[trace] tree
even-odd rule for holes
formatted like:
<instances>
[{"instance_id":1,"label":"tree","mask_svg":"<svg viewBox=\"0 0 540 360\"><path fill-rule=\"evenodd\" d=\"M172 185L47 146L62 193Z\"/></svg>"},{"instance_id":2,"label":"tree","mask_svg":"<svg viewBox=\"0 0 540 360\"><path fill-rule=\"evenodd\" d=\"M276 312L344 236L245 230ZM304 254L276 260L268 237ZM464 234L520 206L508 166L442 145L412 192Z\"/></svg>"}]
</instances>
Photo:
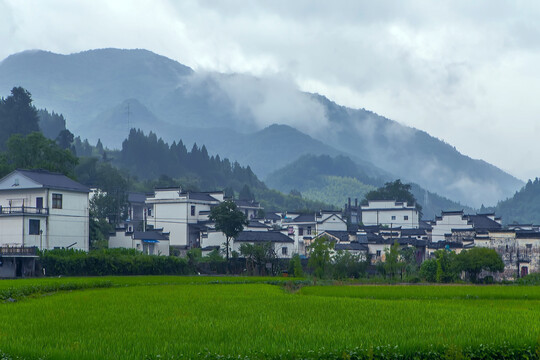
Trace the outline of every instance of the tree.
<instances>
[{"instance_id":1,"label":"tree","mask_svg":"<svg viewBox=\"0 0 540 360\"><path fill-rule=\"evenodd\" d=\"M32 132L39 132L39 119L37 111L33 105L31 95L28 91L21 87L14 87L11 91L11 95L4 99L0 99L0 128L2 129L0 132L0 149L4 149L7 139L14 134L26 135Z\"/></svg>"},{"instance_id":2,"label":"tree","mask_svg":"<svg viewBox=\"0 0 540 360\"><path fill-rule=\"evenodd\" d=\"M460 271L456 260L456 256L455 252L444 249L440 250L437 250L434 254L436 258L437 264L436 277L436 281L440 283L446 283L455 281L458 277Z\"/></svg>"},{"instance_id":3,"label":"tree","mask_svg":"<svg viewBox=\"0 0 540 360\"><path fill-rule=\"evenodd\" d=\"M56 140L57 144L63 149L67 149L73 151L71 152L75 152L75 149L73 145L72 147L72 144L74 140L74 136L69 130L65 129L59 133L55 140Z\"/></svg>"},{"instance_id":4,"label":"tree","mask_svg":"<svg viewBox=\"0 0 540 360\"><path fill-rule=\"evenodd\" d=\"M333 259L333 274L334 278L339 279L354 278L358 278L365 273L368 263L359 254L355 255L347 251L340 250L336 254Z\"/></svg>"},{"instance_id":5,"label":"tree","mask_svg":"<svg viewBox=\"0 0 540 360\"><path fill-rule=\"evenodd\" d=\"M385 248L384 253L385 251L385 261L384 265L386 274L393 278L394 278L400 268L402 264L400 260L399 244L396 240L393 245L389 248Z\"/></svg>"},{"instance_id":6,"label":"tree","mask_svg":"<svg viewBox=\"0 0 540 360\"><path fill-rule=\"evenodd\" d=\"M331 258L331 251L334 246L334 242L329 240L326 236L315 239L309 247L309 256L308 265L313 271L313 273L316 278L324 278L330 276Z\"/></svg>"},{"instance_id":7,"label":"tree","mask_svg":"<svg viewBox=\"0 0 540 360\"><path fill-rule=\"evenodd\" d=\"M422 264L420 268L420 276L423 280L434 283L437 279L437 267L438 269L437 260L435 259L428 259L430 260L425 260Z\"/></svg>"},{"instance_id":8,"label":"tree","mask_svg":"<svg viewBox=\"0 0 540 360\"><path fill-rule=\"evenodd\" d=\"M301 262L300 256L297 252L291 257L289 264L288 273L290 276L299 277L304 277L304 274Z\"/></svg>"},{"instance_id":9,"label":"tree","mask_svg":"<svg viewBox=\"0 0 540 360\"><path fill-rule=\"evenodd\" d=\"M389 182L385 183L383 187L378 188L377 190L373 190L369 192L365 195L365 202L371 200L393 200L401 202L406 202L411 205L414 204L421 215L422 207L417 203L415 198L411 191L411 184L403 184L399 178L393 182Z\"/></svg>"},{"instance_id":10,"label":"tree","mask_svg":"<svg viewBox=\"0 0 540 360\"><path fill-rule=\"evenodd\" d=\"M212 208L209 217L211 221L215 222L215 229L222 232L226 238L226 259L229 260L230 239L234 238L243 230L244 226L248 226L248 221L243 212L238 209L236 204L232 201L225 201Z\"/></svg>"},{"instance_id":11,"label":"tree","mask_svg":"<svg viewBox=\"0 0 540 360\"><path fill-rule=\"evenodd\" d=\"M246 259L246 266L249 271L253 273L256 268L259 274L263 275L264 270L265 266L268 262L273 262L277 257L273 246L271 242L264 242L266 243L256 244L245 243L240 246L240 252Z\"/></svg>"},{"instance_id":12,"label":"tree","mask_svg":"<svg viewBox=\"0 0 540 360\"><path fill-rule=\"evenodd\" d=\"M241 190L239 194L239 200L254 201L255 199L255 197L252 192L250 188L246 183Z\"/></svg>"},{"instance_id":13,"label":"tree","mask_svg":"<svg viewBox=\"0 0 540 360\"><path fill-rule=\"evenodd\" d=\"M460 270L464 271L469 275L469 279L473 282L477 282L479 273L484 270L494 272L500 272L504 270L504 263L499 254L493 249L481 247L475 247L466 251L462 251L457 257Z\"/></svg>"},{"instance_id":14,"label":"tree","mask_svg":"<svg viewBox=\"0 0 540 360\"><path fill-rule=\"evenodd\" d=\"M5 165L12 170L17 168L32 169L43 169L55 172L59 172L74 178L74 170L79 160L71 151L62 149L53 141L46 138L40 132L34 132L29 134L25 137L19 134L12 135L7 142L7 151L4 158Z\"/></svg>"}]
</instances>

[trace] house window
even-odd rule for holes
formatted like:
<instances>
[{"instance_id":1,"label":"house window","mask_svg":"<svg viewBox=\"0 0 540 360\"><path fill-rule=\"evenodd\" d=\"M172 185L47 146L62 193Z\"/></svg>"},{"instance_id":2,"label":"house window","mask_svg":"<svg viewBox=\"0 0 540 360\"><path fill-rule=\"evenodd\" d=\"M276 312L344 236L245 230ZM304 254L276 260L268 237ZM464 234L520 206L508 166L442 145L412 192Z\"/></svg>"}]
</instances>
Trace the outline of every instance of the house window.
<instances>
[{"instance_id":1,"label":"house window","mask_svg":"<svg viewBox=\"0 0 540 360\"><path fill-rule=\"evenodd\" d=\"M43 207L43 197L36 197L36 208L38 209L42 209Z\"/></svg>"},{"instance_id":2,"label":"house window","mask_svg":"<svg viewBox=\"0 0 540 360\"><path fill-rule=\"evenodd\" d=\"M303 236L303 229L304 228L300 227L298 232L299 236Z\"/></svg>"},{"instance_id":3,"label":"house window","mask_svg":"<svg viewBox=\"0 0 540 360\"><path fill-rule=\"evenodd\" d=\"M376 252L376 256L379 257L381 256L381 250L377 250Z\"/></svg>"},{"instance_id":4,"label":"house window","mask_svg":"<svg viewBox=\"0 0 540 360\"><path fill-rule=\"evenodd\" d=\"M39 235L40 233L40 220L29 219L29 235Z\"/></svg>"},{"instance_id":5,"label":"house window","mask_svg":"<svg viewBox=\"0 0 540 360\"><path fill-rule=\"evenodd\" d=\"M282 247L282 255L287 255L288 253L288 248L286 247Z\"/></svg>"},{"instance_id":6,"label":"house window","mask_svg":"<svg viewBox=\"0 0 540 360\"><path fill-rule=\"evenodd\" d=\"M147 214L148 216L152 216L152 208L149 207L147 210Z\"/></svg>"},{"instance_id":7,"label":"house window","mask_svg":"<svg viewBox=\"0 0 540 360\"><path fill-rule=\"evenodd\" d=\"M396 216L391 216L391 220L396 220Z\"/></svg>"},{"instance_id":8,"label":"house window","mask_svg":"<svg viewBox=\"0 0 540 360\"><path fill-rule=\"evenodd\" d=\"M195 212L196 208L193 204L191 207L191 216L195 216Z\"/></svg>"},{"instance_id":9,"label":"house window","mask_svg":"<svg viewBox=\"0 0 540 360\"><path fill-rule=\"evenodd\" d=\"M408 216L404 216L404 220L408 220L410 218Z\"/></svg>"},{"instance_id":10,"label":"house window","mask_svg":"<svg viewBox=\"0 0 540 360\"><path fill-rule=\"evenodd\" d=\"M311 235L311 226L308 226L307 229L307 235Z\"/></svg>"},{"instance_id":11,"label":"house window","mask_svg":"<svg viewBox=\"0 0 540 360\"><path fill-rule=\"evenodd\" d=\"M55 209L62 209L62 194L57 194L53 193L52 196L52 208Z\"/></svg>"}]
</instances>

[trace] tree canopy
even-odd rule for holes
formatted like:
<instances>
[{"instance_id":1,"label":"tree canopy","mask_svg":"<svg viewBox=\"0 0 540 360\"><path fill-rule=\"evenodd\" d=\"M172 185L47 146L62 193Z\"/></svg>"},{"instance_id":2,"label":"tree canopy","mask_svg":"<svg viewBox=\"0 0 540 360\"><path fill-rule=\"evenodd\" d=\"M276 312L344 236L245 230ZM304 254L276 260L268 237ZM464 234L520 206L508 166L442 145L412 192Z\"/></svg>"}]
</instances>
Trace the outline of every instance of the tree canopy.
<instances>
[{"instance_id":1,"label":"tree canopy","mask_svg":"<svg viewBox=\"0 0 540 360\"><path fill-rule=\"evenodd\" d=\"M248 226L248 221L244 213L238 209L236 204L232 201L225 201L212 208L209 217L211 221L215 222L215 229L222 232L226 237L226 241L225 245L226 251L226 257L229 261L230 240L235 237L243 230L244 226Z\"/></svg>"},{"instance_id":2,"label":"tree canopy","mask_svg":"<svg viewBox=\"0 0 540 360\"><path fill-rule=\"evenodd\" d=\"M419 212L421 212L422 208L418 203L411 191L412 186L409 184L403 184L400 179L394 180L396 181L386 183L381 187L375 190L368 192L365 196L365 202L372 200L393 200L401 202L406 202L410 205L416 204L415 205Z\"/></svg>"},{"instance_id":3,"label":"tree canopy","mask_svg":"<svg viewBox=\"0 0 540 360\"><path fill-rule=\"evenodd\" d=\"M39 131L39 120L37 110L32 104L31 94L26 90L21 87L14 87L11 91L11 95L4 99L5 98L0 99L0 130L0 149L5 149L7 141L11 135L16 134L26 135L35 132Z\"/></svg>"}]
</instances>

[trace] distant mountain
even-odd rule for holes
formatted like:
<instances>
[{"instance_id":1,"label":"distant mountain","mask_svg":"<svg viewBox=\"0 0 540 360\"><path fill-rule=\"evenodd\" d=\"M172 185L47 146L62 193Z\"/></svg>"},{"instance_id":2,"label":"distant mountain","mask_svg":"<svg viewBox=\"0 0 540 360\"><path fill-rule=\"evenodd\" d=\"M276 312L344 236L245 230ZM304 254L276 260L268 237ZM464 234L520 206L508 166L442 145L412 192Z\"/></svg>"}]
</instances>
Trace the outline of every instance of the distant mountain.
<instances>
[{"instance_id":1,"label":"distant mountain","mask_svg":"<svg viewBox=\"0 0 540 360\"><path fill-rule=\"evenodd\" d=\"M504 224L510 224L514 223L523 224L540 224L540 181L537 177L535 180L529 180L525 186L514 194L514 196L498 203L496 207L484 209L487 211L494 211L499 216L501 216Z\"/></svg>"},{"instance_id":2,"label":"distant mountain","mask_svg":"<svg viewBox=\"0 0 540 360\"><path fill-rule=\"evenodd\" d=\"M471 205L492 204L511 195L523 185L522 181L483 161L473 159L461 154L453 147L419 130L408 127L364 109L353 109L341 106L320 95L303 93L290 84L278 78L259 78L236 74L199 73L175 61L144 50L101 49L68 55L60 55L42 51L29 51L10 56L0 63L0 92L6 95L15 84L31 91L36 107L53 109L65 116L68 128L93 142L102 137L106 146L119 147L131 124L146 130L152 130L169 141L183 139L186 144L192 141L206 144L208 150L250 165L260 177L306 154L346 155L364 167L370 165L375 172L382 172L409 182L414 182L430 190ZM266 128L273 123L290 126Z\"/></svg>"},{"instance_id":3,"label":"distant mountain","mask_svg":"<svg viewBox=\"0 0 540 360\"><path fill-rule=\"evenodd\" d=\"M306 155L292 163L270 174L265 180L266 185L287 193L293 190L299 190L304 197L314 200L323 201L341 207L346 203L349 197L354 201L355 197L361 202L366 193L378 187L382 186L387 179L370 177L356 164L350 158L342 156L332 157L325 155L318 156ZM474 213L473 209L450 200L428 191L415 184L411 184L413 194L423 209L423 219L432 219L443 210L464 210L469 213Z\"/></svg>"}]
</instances>

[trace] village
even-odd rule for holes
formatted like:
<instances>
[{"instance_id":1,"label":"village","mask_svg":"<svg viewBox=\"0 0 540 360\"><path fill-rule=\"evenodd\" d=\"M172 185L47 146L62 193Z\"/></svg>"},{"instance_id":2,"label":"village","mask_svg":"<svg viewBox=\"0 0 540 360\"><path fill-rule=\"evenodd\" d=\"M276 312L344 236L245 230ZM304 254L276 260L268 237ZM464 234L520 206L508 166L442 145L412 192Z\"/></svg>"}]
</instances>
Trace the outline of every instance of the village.
<instances>
[{"instance_id":1,"label":"village","mask_svg":"<svg viewBox=\"0 0 540 360\"><path fill-rule=\"evenodd\" d=\"M309 246L314 240L324 237L334 242L334 251L346 251L370 260L371 264L385 262L385 250L397 242L400 248L413 247L418 264L432 258L435 251L443 249L457 253L475 247L493 248L501 257L505 265L504 271L496 276L500 280L512 280L540 270L540 227L532 224L502 225L502 219L493 214L466 214L462 211L444 211L433 220L421 220L418 209L412 204L388 200L369 200L365 206L349 198L342 211L322 210L311 213L273 212L266 211L256 201L232 200L248 220L248 225L231 241L229 250L238 252L242 244L271 243L277 258L288 259L298 253L303 259L310 256ZM0 252L1 256L0 277L32 276L38 250L49 250L62 248L89 251L89 201L95 191L61 174L40 170L16 170L0 180ZM227 200L223 192L186 192L179 188L157 188L152 194L128 193L128 218L118 225L109 238L109 248L132 248L149 255L169 256L173 254L184 256L189 249L200 248L203 255L224 248L225 236L209 218L211 209Z\"/></svg>"}]
</instances>

